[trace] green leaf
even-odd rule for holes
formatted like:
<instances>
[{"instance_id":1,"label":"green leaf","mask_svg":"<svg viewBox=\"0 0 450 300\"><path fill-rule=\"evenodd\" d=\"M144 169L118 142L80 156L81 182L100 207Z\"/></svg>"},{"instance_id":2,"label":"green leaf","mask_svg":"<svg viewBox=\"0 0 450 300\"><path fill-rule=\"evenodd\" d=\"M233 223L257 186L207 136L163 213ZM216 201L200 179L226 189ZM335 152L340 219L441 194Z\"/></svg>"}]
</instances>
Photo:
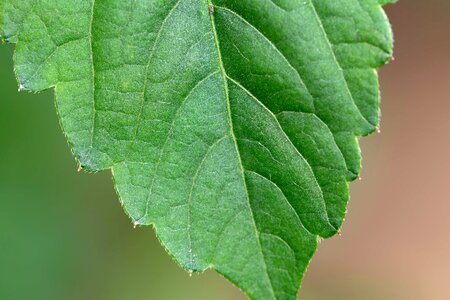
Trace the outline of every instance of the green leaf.
<instances>
[{"instance_id":1,"label":"green leaf","mask_svg":"<svg viewBox=\"0 0 450 300\"><path fill-rule=\"evenodd\" d=\"M375 69L386 63L392 55L392 33L381 5L393 1L379 0L137 0L132 1L114 0L3 0L1 4L0 26L3 39L15 44L15 70L21 89L35 92L54 87L56 104L63 130L80 166L87 171L112 170L117 190L125 210L136 225L153 225L162 243L179 264L191 272L213 268L241 288L251 299L295 299L301 279L320 238L335 235L344 220L348 198L348 182L358 177L361 157L357 139L376 130L379 117L379 89Z\"/></svg>"}]
</instances>

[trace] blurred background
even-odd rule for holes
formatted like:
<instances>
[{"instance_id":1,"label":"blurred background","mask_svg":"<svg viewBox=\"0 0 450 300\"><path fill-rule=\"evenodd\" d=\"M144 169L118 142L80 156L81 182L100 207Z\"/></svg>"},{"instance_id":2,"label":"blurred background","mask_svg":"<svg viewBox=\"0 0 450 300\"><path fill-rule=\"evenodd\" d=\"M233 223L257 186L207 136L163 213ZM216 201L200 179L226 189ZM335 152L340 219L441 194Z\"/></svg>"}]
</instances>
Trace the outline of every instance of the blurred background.
<instances>
[{"instance_id":1,"label":"blurred background","mask_svg":"<svg viewBox=\"0 0 450 300\"><path fill-rule=\"evenodd\" d=\"M395 60L380 72L382 91L382 132L362 140L364 158L362 180L351 184L352 193L348 216L340 236L322 242L306 274L299 297L303 300L376 300L450 300L450 32L450 0L404 0L387 8L396 36ZM51 90L38 95L18 92L12 69L12 46L0 46L0 300L67 300L78 299L133 300L212 299L223 300L246 299L239 290L212 271L191 278L172 261L159 244L150 228L134 228L123 212L115 193L109 171L93 175L76 172L77 167L59 127Z\"/></svg>"}]
</instances>

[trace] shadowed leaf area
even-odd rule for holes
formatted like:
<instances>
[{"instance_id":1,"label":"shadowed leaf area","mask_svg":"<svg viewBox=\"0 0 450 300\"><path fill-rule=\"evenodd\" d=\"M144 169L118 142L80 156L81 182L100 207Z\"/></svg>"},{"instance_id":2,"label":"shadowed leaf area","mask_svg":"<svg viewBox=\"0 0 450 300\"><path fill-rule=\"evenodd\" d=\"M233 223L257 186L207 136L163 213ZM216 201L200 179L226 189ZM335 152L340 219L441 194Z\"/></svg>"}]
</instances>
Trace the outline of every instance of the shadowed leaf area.
<instances>
[{"instance_id":1,"label":"shadowed leaf area","mask_svg":"<svg viewBox=\"0 0 450 300\"><path fill-rule=\"evenodd\" d=\"M382 6L387 0L165 0L72 0L4 0L0 5L0 27L3 40L15 44L15 69L20 89L34 92L54 88L56 105L62 127L80 167L88 171L112 170L117 191L124 209L136 225L153 225L162 244L183 268L195 272L213 268L238 286L252 299L295 299L303 275L320 238L335 235L343 222L349 197L348 182L358 177L361 158L357 138L376 131L379 117L379 87L375 69L386 63L392 55L392 34Z\"/></svg>"}]
</instances>

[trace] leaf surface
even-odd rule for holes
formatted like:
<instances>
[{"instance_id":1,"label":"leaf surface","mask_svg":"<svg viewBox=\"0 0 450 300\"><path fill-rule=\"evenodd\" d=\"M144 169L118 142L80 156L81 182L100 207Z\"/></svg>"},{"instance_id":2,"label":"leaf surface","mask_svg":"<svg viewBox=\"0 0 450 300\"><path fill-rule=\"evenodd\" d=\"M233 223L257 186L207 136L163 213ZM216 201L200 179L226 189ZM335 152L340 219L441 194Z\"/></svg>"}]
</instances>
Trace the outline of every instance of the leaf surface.
<instances>
[{"instance_id":1,"label":"leaf surface","mask_svg":"<svg viewBox=\"0 0 450 300\"><path fill-rule=\"evenodd\" d=\"M117 191L126 212L136 225L153 225L161 242L181 266L190 271L202 271L213 268L237 285L252 299L295 299L301 279L321 237L330 237L338 231L345 216L348 199L348 182L358 177L361 159L357 138L377 130L379 115L379 88L375 69L386 63L392 55L392 33L381 5L392 1L380 0L164 0L72 0L5 0L1 3L0 26L3 39L15 44L15 69L21 90L38 91L54 87L56 105L65 135L81 167L88 171L112 170Z\"/></svg>"}]
</instances>

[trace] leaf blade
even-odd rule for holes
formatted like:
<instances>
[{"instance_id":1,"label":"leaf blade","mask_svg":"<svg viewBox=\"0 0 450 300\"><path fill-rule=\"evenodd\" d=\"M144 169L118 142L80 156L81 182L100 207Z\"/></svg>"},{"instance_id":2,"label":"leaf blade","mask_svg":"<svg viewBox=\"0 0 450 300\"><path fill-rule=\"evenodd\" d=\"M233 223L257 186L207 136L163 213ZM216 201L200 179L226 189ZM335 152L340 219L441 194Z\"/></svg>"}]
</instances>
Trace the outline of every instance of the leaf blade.
<instances>
[{"instance_id":1,"label":"leaf blade","mask_svg":"<svg viewBox=\"0 0 450 300\"><path fill-rule=\"evenodd\" d=\"M373 132L378 124L379 108L378 82L373 69L385 63L392 53L392 34L380 5L387 1L363 0L344 0L339 3L319 0L302 1L264 0L245 1L221 0L120 1L114 0L100 2L77 0L70 3L58 0L26 1L6 1L2 8L1 37L17 43L15 56L17 77L23 88L36 91L55 86L56 103L62 126L75 155L85 169L91 171L112 169L116 188L126 212L136 224L153 225L164 246L185 269L198 272L213 267L255 299L295 299L299 283L316 248L318 236L329 237L337 232L345 216L348 198L348 182L359 174L360 152L356 137Z\"/></svg>"}]
</instances>

